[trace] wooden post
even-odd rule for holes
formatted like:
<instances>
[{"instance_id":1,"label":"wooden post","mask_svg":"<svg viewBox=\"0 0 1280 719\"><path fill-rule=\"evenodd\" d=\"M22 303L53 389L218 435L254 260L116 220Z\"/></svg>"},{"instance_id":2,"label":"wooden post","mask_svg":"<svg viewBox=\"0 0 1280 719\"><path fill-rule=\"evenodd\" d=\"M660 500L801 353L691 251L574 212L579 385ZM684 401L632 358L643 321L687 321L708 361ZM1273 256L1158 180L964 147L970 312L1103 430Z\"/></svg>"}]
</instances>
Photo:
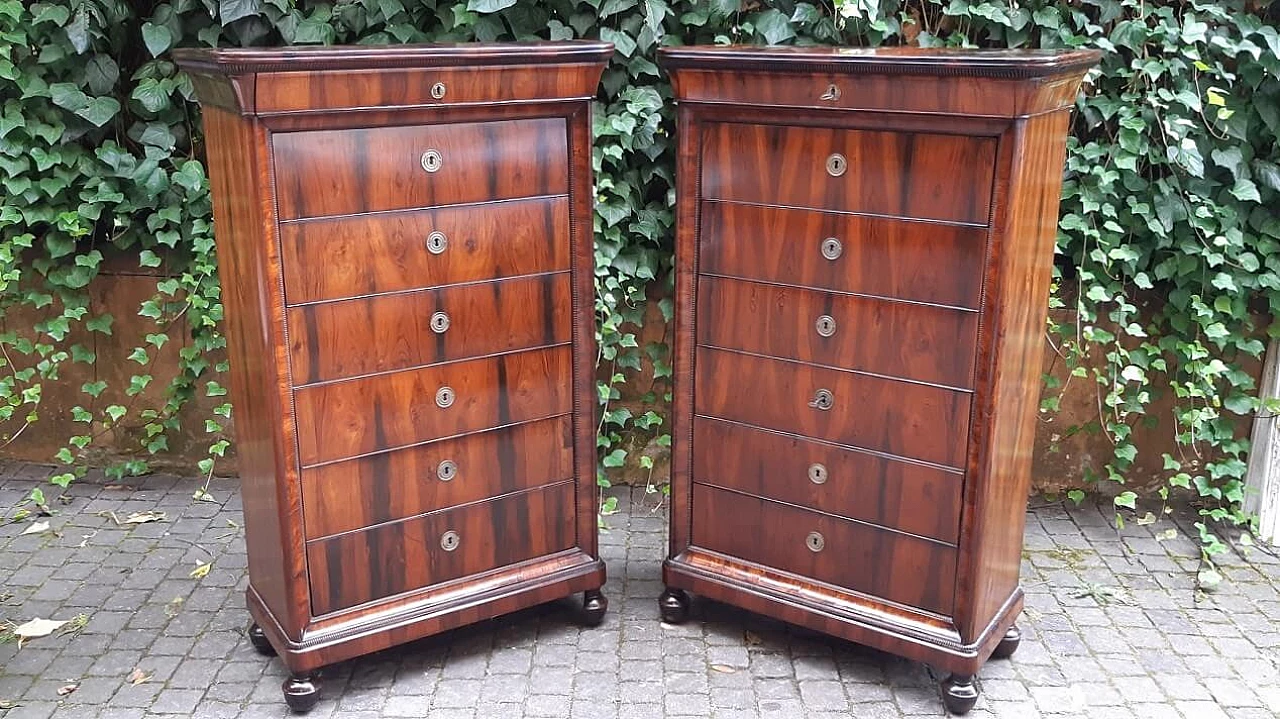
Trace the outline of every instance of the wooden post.
<instances>
[{"instance_id":1,"label":"wooden post","mask_svg":"<svg viewBox=\"0 0 1280 719\"><path fill-rule=\"evenodd\" d=\"M1275 415L1263 408L1255 420L1252 432L1252 443L1246 481L1245 509L1259 516L1259 540L1280 545L1280 423ZM1280 340L1272 340L1268 349L1258 395L1264 400L1280 398Z\"/></svg>"}]
</instances>

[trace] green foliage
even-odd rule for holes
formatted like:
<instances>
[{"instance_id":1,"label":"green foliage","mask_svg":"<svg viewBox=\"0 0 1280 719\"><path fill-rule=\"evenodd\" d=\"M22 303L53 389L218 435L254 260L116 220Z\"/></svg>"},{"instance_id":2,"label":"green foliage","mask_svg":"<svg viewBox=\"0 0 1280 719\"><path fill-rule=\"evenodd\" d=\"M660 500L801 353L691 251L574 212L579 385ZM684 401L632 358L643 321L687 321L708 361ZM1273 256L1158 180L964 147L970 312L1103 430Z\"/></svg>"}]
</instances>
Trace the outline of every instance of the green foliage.
<instances>
[{"instance_id":1,"label":"green foliage","mask_svg":"<svg viewBox=\"0 0 1280 719\"><path fill-rule=\"evenodd\" d=\"M617 45L595 108L596 236L601 482L618 466L653 467L653 459L623 446L635 434L669 446L662 413L669 399L670 355L665 343L637 339L645 315L671 320L670 299L651 310L649 296L669 297L673 225L673 150L670 91L653 60L658 45L673 43L917 44L924 46L1099 47L1106 57L1081 94L1068 152L1054 301L1071 318L1050 328L1075 377L1097 384L1100 412L1094 426L1111 440L1115 451L1099 479L1125 483L1138 455L1132 432L1161 390L1174 393L1175 413L1166 419L1181 455L1165 457L1162 495L1181 487L1203 496L1206 520L1241 523L1246 419L1260 407L1244 362L1262 353L1268 317L1280 303L1280 220L1272 210L1280 190L1280 44L1275 6L1237 0L1216 3L1115 0L1016 3L960 0L838 0L834 3L734 0L467 0L183 0L125 3L118 0L0 1L0 179L6 198L0 213L0 309L41 315L39 322L0 333L0 428L9 439L39 419L44 391L66 363L95 363L85 337L113 334L114 317L90 303L86 288L109 259L156 273L156 291L136 312L156 325L140 335L119 388L102 378L85 384L72 418L85 426L57 455L69 468L61 483L84 471L93 439L127 423L140 426L139 444L148 453L165 452L181 408L194 396L226 394L210 377L223 347L207 182L198 147L198 114L189 80L166 58L171 47L328 43L382 43L600 38ZM231 406L222 404L204 422L211 439L205 473L229 447L222 428ZM178 374L157 381L150 369L167 341L181 347ZM624 388L649 381L638 402L624 402ZM147 471L136 459L110 468L116 474ZM1125 490L1116 504L1131 507L1137 495Z\"/></svg>"}]
</instances>

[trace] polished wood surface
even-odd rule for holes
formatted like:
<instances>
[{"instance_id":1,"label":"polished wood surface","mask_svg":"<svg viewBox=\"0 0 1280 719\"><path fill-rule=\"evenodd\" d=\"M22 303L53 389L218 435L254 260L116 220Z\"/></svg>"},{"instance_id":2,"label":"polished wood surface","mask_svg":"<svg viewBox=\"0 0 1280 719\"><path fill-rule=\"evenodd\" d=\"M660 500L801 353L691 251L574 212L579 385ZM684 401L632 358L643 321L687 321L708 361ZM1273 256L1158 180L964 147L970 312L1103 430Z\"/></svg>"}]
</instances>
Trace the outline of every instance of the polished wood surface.
<instances>
[{"instance_id":1,"label":"polished wood surface","mask_svg":"<svg viewBox=\"0 0 1280 719\"><path fill-rule=\"evenodd\" d=\"M771 356L968 389L973 386L973 368L978 319L976 312L723 278L704 277L699 280L698 313L704 320L699 327L698 344Z\"/></svg>"},{"instance_id":2,"label":"polished wood surface","mask_svg":"<svg viewBox=\"0 0 1280 719\"><path fill-rule=\"evenodd\" d=\"M574 542L573 482L562 482L549 487L512 494L486 501L430 513L421 516L307 543L313 606L318 615L479 573L571 548ZM447 532L455 533L457 545L451 550L441 543Z\"/></svg>"},{"instance_id":3,"label":"polished wood surface","mask_svg":"<svg viewBox=\"0 0 1280 719\"><path fill-rule=\"evenodd\" d=\"M967 392L888 379L843 370L700 347L696 360L696 412L702 416L711 416L956 468L963 467L968 434L970 396ZM829 391L833 397L831 409L825 410L810 406L820 388Z\"/></svg>"},{"instance_id":4,"label":"polished wood surface","mask_svg":"<svg viewBox=\"0 0 1280 719\"><path fill-rule=\"evenodd\" d=\"M693 491L693 542L698 546L813 579L947 616L952 608L956 551L947 545L739 493L696 484ZM824 547L815 552L808 543L814 534L821 535Z\"/></svg>"},{"instance_id":5,"label":"polished wood surface","mask_svg":"<svg viewBox=\"0 0 1280 719\"><path fill-rule=\"evenodd\" d=\"M788 503L954 544L958 538L963 477L961 472L789 434L700 416L694 422L694 477L699 482ZM821 465L822 471L815 483L813 465Z\"/></svg>"},{"instance_id":6,"label":"polished wood surface","mask_svg":"<svg viewBox=\"0 0 1280 719\"><path fill-rule=\"evenodd\" d=\"M570 277L567 272L521 277L295 307L288 310L288 324L291 334L290 359L295 386L524 349L567 343L570 339L571 305Z\"/></svg>"},{"instance_id":7,"label":"polished wood surface","mask_svg":"<svg viewBox=\"0 0 1280 719\"><path fill-rule=\"evenodd\" d=\"M569 270L568 197L558 196L385 213L284 223L279 227L287 303L294 304L549 272ZM374 264L365 261L370 257L386 257L389 261ZM441 233L442 239L430 240L433 233Z\"/></svg>"},{"instance_id":8,"label":"polished wood surface","mask_svg":"<svg viewBox=\"0 0 1280 719\"><path fill-rule=\"evenodd\" d=\"M594 338L590 102L612 46L598 41L536 44L177 51L174 57L189 74L203 105L242 462L250 581L246 594L257 644L269 644L290 669L283 689L291 707L305 709L314 703L316 668L582 591L584 623L599 623L606 606L599 589L606 578L596 539ZM447 523L462 536L456 548L439 543Z\"/></svg>"},{"instance_id":9,"label":"polished wood surface","mask_svg":"<svg viewBox=\"0 0 1280 719\"><path fill-rule=\"evenodd\" d=\"M306 530L309 540L365 527L573 478L572 421L568 415L368 455L361 458L325 464L303 470L301 479ZM441 464L451 462L453 471L441 474Z\"/></svg>"},{"instance_id":10,"label":"polished wood surface","mask_svg":"<svg viewBox=\"0 0 1280 719\"><path fill-rule=\"evenodd\" d=\"M730 123L717 123L707 126L703 143L702 198L784 206L859 212L896 217L955 221L985 225L988 219L993 165L996 147L994 139L935 134ZM828 173L828 158L838 153L849 163L838 177Z\"/></svg>"},{"instance_id":11,"label":"polished wood surface","mask_svg":"<svg viewBox=\"0 0 1280 719\"><path fill-rule=\"evenodd\" d=\"M567 193L568 171L565 122L562 117L473 123L290 132L273 135L277 200L281 220L496 200ZM431 150L439 154L439 170L428 171L424 157Z\"/></svg>"},{"instance_id":12,"label":"polished wood surface","mask_svg":"<svg viewBox=\"0 0 1280 719\"><path fill-rule=\"evenodd\" d=\"M948 697L966 686L1012 628L1023 602L1018 576L1047 291L1069 106L1097 53L672 47L658 53L672 78L677 106L676 290L673 379L671 525L660 612L668 622L684 617L691 592L927 663L959 677Z\"/></svg>"},{"instance_id":13,"label":"polished wood surface","mask_svg":"<svg viewBox=\"0 0 1280 719\"><path fill-rule=\"evenodd\" d=\"M855 214L722 202L704 202L701 206L701 229L698 247L700 273L799 285L836 291L977 309L980 303L986 238L985 228L947 223L912 221ZM823 243L830 238L838 241L841 253L833 260L823 255Z\"/></svg>"}]
</instances>

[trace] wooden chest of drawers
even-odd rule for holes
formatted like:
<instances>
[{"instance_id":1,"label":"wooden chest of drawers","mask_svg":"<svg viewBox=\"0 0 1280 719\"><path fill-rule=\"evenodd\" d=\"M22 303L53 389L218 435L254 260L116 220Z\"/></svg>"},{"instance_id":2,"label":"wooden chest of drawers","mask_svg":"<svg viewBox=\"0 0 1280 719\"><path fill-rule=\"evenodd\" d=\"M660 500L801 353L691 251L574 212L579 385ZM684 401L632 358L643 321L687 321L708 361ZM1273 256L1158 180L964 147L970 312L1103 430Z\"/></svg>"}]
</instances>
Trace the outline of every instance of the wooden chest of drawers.
<instances>
[{"instance_id":1,"label":"wooden chest of drawers","mask_svg":"<svg viewBox=\"0 0 1280 719\"><path fill-rule=\"evenodd\" d=\"M592 206L590 104L611 45L587 43L178 51L174 57L192 75L201 100L212 186L249 554L251 638L262 652L278 652L292 672L283 689L292 708L308 710L318 697L313 672L323 665L581 591L587 623L600 622L606 607L596 533Z\"/></svg>"},{"instance_id":2,"label":"wooden chest of drawers","mask_svg":"<svg viewBox=\"0 0 1280 719\"><path fill-rule=\"evenodd\" d=\"M947 708L962 714L977 700L974 676L988 656L1011 654L1020 639L1014 622L1023 602L1018 576L1059 193L1070 104L1096 53L690 47L662 51L679 105L675 378L670 545L660 606L668 622L686 617L689 591L935 665L952 675L942 684Z\"/></svg>"}]
</instances>

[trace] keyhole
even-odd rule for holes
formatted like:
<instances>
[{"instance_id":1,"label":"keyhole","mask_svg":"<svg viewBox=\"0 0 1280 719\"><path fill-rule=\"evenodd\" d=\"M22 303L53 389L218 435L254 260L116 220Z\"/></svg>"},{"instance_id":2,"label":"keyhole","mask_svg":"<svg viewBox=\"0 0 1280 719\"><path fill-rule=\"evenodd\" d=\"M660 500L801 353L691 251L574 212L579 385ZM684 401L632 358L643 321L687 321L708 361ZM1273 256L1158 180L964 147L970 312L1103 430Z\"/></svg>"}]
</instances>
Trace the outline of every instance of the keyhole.
<instances>
[{"instance_id":1,"label":"keyhole","mask_svg":"<svg viewBox=\"0 0 1280 719\"><path fill-rule=\"evenodd\" d=\"M439 388L436 394L435 399L437 405L442 408L448 408L455 402L455 393L452 388L447 386Z\"/></svg>"},{"instance_id":2,"label":"keyhole","mask_svg":"<svg viewBox=\"0 0 1280 719\"><path fill-rule=\"evenodd\" d=\"M806 538L806 545L811 551L816 553L822 551L825 546L825 540L822 534L815 531L808 534Z\"/></svg>"},{"instance_id":3,"label":"keyhole","mask_svg":"<svg viewBox=\"0 0 1280 719\"><path fill-rule=\"evenodd\" d=\"M424 170L429 173L434 173L441 169L442 163L442 156L436 149L431 149L423 153L421 160L421 164Z\"/></svg>"},{"instance_id":4,"label":"keyhole","mask_svg":"<svg viewBox=\"0 0 1280 719\"><path fill-rule=\"evenodd\" d=\"M450 552L456 550L460 543L460 536L456 531L450 530L442 534L440 544L443 549Z\"/></svg>"},{"instance_id":5,"label":"keyhole","mask_svg":"<svg viewBox=\"0 0 1280 719\"><path fill-rule=\"evenodd\" d=\"M828 471L824 464L818 463L814 463L809 466L808 471L808 478L815 484L821 485L827 481L828 475Z\"/></svg>"},{"instance_id":6,"label":"keyhole","mask_svg":"<svg viewBox=\"0 0 1280 719\"><path fill-rule=\"evenodd\" d=\"M809 407L821 410L828 410L832 408L833 404L833 395L829 389L818 389L813 398L809 403Z\"/></svg>"},{"instance_id":7,"label":"keyhole","mask_svg":"<svg viewBox=\"0 0 1280 719\"><path fill-rule=\"evenodd\" d=\"M447 247L448 243L446 235L439 231L432 231L427 238L427 249L431 254L438 255L444 252Z\"/></svg>"},{"instance_id":8,"label":"keyhole","mask_svg":"<svg viewBox=\"0 0 1280 719\"><path fill-rule=\"evenodd\" d=\"M835 319L827 315L823 315L817 318L815 325L818 334L823 337L829 337L833 335L836 329L836 324Z\"/></svg>"},{"instance_id":9,"label":"keyhole","mask_svg":"<svg viewBox=\"0 0 1280 719\"><path fill-rule=\"evenodd\" d=\"M433 331L438 334L442 334L449 329L451 321L449 315L442 311L434 313L430 319L430 326Z\"/></svg>"},{"instance_id":10,"label":"keyhole","mask_svg":"<svg viewBox=\"0 0 1280 719\"><path fill-rule=\"evenodd\" d=\"M829 174L834 177L842 176L846 172L848 163L846 157L839 153L833 153L827 158L826 165L826 169Z\"/></svg>"},{"instance_id":11,"label":"keyhole","mask_svg":"<svg viewBox=\"0 0 1280 719\"><path fill-rule=\"evenodd\" d=\"M440 480L446 482L451 481L457 474L457 466L452 460L444 460L439 463L437 470L437 475Z\"/></svg>"},{"instance_id":12,"label":"keyhole","mask_svg":"<svg viewBox=\"0 0 1280 719\"><path fill-rule=\"evenodd\" d=\"M446 88L445 84L441 82L433 84L430 91L432 97L438 100L443 99L446 93Z\"/></svg>"},{"instance_id":13,"label":"keyhole","mask_svg":"<svg viewBox=\"0 0 1280 719\"><path fill-rule=\"evenodd\" d=\"M834 237L824 239L821 245L821 252L824 257L829 260L837 260L842 254L843 249L841 241Z\"/></svg>"},{"instance_id":14,"label":"keyhole","mask_svg":"<svg viewBox=\"0 0 1280 719\"><path fill-rule=\"evenodd\" d=\"M825 93L820 96L820 99L826 101L834 101L839 99L841 93L837 85L831 83L827 88Z\"/></svg>"}]
</instances>

